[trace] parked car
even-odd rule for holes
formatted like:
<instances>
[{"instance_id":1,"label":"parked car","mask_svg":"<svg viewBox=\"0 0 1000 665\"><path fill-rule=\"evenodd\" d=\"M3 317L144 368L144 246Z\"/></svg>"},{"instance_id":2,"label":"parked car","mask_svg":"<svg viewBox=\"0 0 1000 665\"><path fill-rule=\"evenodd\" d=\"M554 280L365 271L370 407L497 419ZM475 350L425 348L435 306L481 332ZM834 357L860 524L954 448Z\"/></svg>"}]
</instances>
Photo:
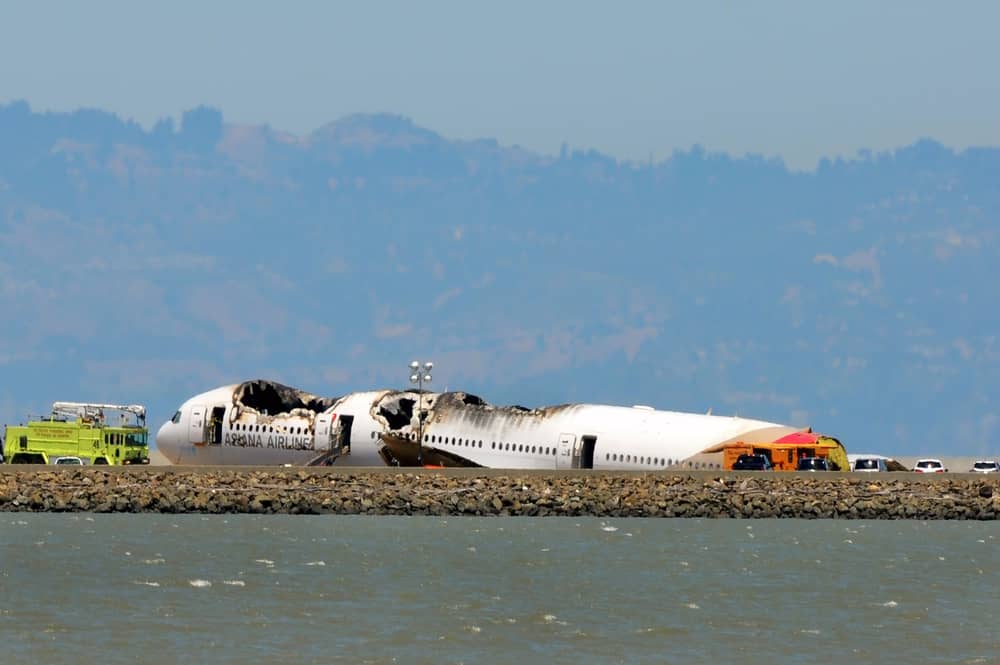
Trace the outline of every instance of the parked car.
<instances>
[{"instance_id":1,"label":"parked car","mask_svg":"<svg viewBox=\"0 0 1000 665\"><path fill-rule=\"evenodd\" d=\"M857 458L854 462L853 471L860 472L887 472L887 464L885 459L879 458L869 457L867 458Z\"/></svg>"},{"instance_id":2,"label":"parked car","mask_svg":"<svg viewBox=\"0 0 1000 665\"><path fill-rule=\"evenodd\" d=\"M979 460L974 463L970 472L977 473L1000 473L1000 463L995 460Z\"/></svg>"},{"instance_id":3,"label":"parked car","mask_svg":"<svg viewBox=\"0 0 1000 665\"><path fill-rule=\"evenodd\" d=\"M829 471L830 467L827 459L820 457L803 457L798 460L796 468L797 471Z\"/></svg>"},{"instance_id":4,"label":"parked car","mask_svg":"<svg viewBox=\"0 0 1000 665\"><path fill-rule=\"evenodd\" d=\"M913 471L919 473L942 473L947 471L940 459L927 458L929 459L921 459L916 462Z\"/></svg>"},{"instance_id":5,"label":"parked car","mask_svg":"<svg viewBox=\"0 0 1000 665\"><path fill-rule=\"evenodd\" d=\"M54 464L59 465L83 465L83 461L80 457L70 456L63 456L55 459Z\"/></svg>"},{"instance_id":6,"label":"parked car","mask_svg":"<svg viewBox=\"0 0 1000 665\"><path fill-rule=\"evenodd\" d=\"M767 456L759 454L744 454L739 456L733 466L733 470L771 471L773 467Z\"/></svg>"}]
</instances>

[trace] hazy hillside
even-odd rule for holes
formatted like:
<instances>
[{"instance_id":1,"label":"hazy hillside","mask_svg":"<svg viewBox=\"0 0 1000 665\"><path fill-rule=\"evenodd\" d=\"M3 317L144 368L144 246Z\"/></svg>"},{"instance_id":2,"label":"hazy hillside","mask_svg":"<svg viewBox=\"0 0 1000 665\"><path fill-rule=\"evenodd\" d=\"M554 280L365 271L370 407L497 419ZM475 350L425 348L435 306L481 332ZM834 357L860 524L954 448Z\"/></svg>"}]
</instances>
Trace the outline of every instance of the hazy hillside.
<instances>
[{"instance_id":1,"label":"hazy hillside","mask_svg":"<svg viewBox=\"0 0 1000 665\"><path fill-rule=\"evenodd\" d=\"M19 103L0 107L0 422L16 421L60 398L146 402L157 426L181 400L200 390L244 378L269 377L325 394L404 383L411 358L434 359L436 387L462 387L497 403L607 402L746 415L812 426L842 437L849 449L904 454L1000 454L998 232L1000 149L955 152L927 139L887 154L862 154L850 161L822 162L814 173L790 173L780 161L708 153L696 148L655 164L626 164L594 152L565 151L553 159L489 140L453 141L392 115L351 116L299 137L266 127L228 126L217 111L201 108L148 130L99 110L49 115Z\"/></svg>"}]
</instances>

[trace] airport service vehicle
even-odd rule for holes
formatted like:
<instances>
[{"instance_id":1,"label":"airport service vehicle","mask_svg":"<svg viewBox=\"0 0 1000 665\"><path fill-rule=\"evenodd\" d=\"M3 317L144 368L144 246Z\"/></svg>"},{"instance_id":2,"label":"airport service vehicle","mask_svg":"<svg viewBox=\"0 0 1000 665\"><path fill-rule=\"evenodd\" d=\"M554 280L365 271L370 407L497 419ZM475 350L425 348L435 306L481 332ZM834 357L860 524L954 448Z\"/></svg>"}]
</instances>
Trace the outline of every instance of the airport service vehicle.
<instances>
[{"instance_id":1,"label":"airport service vehicle","mask_svg":"<svg viewBox=\"0 0 1000 665\"><path fill-rule=\"evenodd\" d=\"M732 466L732 470L772 471L772 465L766 456L757 454L749 455L744 454L739 456Z\"/></svg>"},{"instance_id":2,"label":"airport service vehicle","mask_svg":"<svg viewBox=\"0 0 1000 665\"><path fill-rule=\"evenodd\" d=\"M807 430L793 432L769 442L751 442L743 441L727 442L713 450L723 452L723 469L733 469L736 461L741 455L762 455L766 457L775 471L797 471L797 460L806 457L819 457L827 459L830 468L834 470L850 469L849 457L840 440Z\"/></svg>"},{"instance_id":3,"label":"airport service vehicle","mask_svg":"<svg viewBox=\"0 0 1000 665\"><path fill-rule=\"evenodd\" d=\"M432 392L421 390L383 390L349 393L341 397L325 398L270 381L255 380L207 391L185 401L157 433L156 446L172 464L225 464L262 465L307 464L326 451L340 450L330 458L336 465L374 465L472 467L533 469L618 469L721 468L722 451L706 452L728 441L771 442L801 429L774 423L737 417L662 411L646 406L616 406L593 404L566 404L548 407L495 406L466 392ZM331 436L341 437L331 444Z\"/></svg>"},{"instance_id":4,"label":"airport service vehicle","mask_svg":"<svg viewBox=\"0 0 1000 665\"><path fill-rule=\"evenodd\" d=\"M60 458L77 458L83 463L106 465L149 464L148 430L145 423L146 411L144 406L74 402L54 402L50 416L28 420L27 425L7 426L3 453L8 464L48 464Z\"/></svg>"},{"instance_id":5,"label":"airport service vehicle","mask_svg":"<svg viewBox=\"0 0 1000 665\"><path fill-rule=\"evenodd\" d=\"M797 471L808 471L812 472L817 471L829 471L830 467L826 458L818 457L804 457L798 460L796 468Z\"/></svg>"},{"instance_id":6,"label":"airport service vehicle","mask_svg":"<svg viewBox=\"0 0 1000 665\"><path fill-rule=\"evenodd\" d=\"M928 458L918 460L915 465L912 471L919 473L940 473L947 472L947 470L939 459Z\"/></svg>"},{"instance_id":7,"label":"airport service vehicle","mask_svg":"<svg viewBox=\"0 0 1000 665\"><path fill-rule=\"evenodd\" d=\"M974 463L970 472L975 473L1000 473L1000 463L995 460L979 460Z\"/></svg>"},{"instance_id":8,"label":"airport service vehicle","mask_svg":"<svg viewBox=\"0 0 1000 665\"><path fill-rule=\"evenodd\" d=\"M887 472L887 464L885 460L886 459L870 457L866 458L862 457L855 460L853 466L853 471L858 472Z\"/></svg>"}]
</instances>

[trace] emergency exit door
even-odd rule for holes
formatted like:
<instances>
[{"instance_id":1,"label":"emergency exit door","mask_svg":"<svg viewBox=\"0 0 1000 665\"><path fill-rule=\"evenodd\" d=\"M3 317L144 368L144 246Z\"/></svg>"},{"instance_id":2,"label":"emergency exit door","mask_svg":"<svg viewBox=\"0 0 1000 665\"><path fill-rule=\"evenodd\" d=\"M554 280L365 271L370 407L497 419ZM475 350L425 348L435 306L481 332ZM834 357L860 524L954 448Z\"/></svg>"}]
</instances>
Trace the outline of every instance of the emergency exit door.
<instances>
[{"instance_id":1,"label":"emergency exit door","mask_svg":"<svg viewBox=\"0 0 1000 665\"><path fill-rule=\"evenodd\" d=\"M563 469L574 468L573 462L575 455L575 447L576 439L575 435L564 433L560 435L556 459L556 469Z\"/></svg>"},{"instance_id":2,"label":"emergency exit door","mask_svg":"<svg viewBox=\"0 0 1000 665\"><path fill-rule=\"evenodd\" d=\"M314 448L318 451L326 451L330 450L335 431L333 424L336 414L322 413L316 416L315 425L315 433Z\"/></svg>"},{"instance_id":3,"label":"emergency exit door","mask_svg":"<svg viewBox=\"0 0 1000 665\"><path fill-rule=\"evenodd\" d=\"M196 445L202 445L206 442L205 429L205 420L206 408L203 404L191 407L191 413L189 423L189 441Z\"/></svg>"}]
</instances>

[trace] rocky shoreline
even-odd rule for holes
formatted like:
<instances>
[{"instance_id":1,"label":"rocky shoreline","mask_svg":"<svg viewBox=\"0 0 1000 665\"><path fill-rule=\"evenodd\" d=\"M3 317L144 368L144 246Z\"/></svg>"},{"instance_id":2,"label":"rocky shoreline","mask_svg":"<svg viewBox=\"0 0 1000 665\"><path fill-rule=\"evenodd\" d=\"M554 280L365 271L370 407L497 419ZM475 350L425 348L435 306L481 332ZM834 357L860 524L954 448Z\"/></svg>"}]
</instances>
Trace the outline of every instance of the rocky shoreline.
<instances>
[{"instance_id":1,"label":"rocky shoreline","mask_svg":"<svg viewBox=\"0 0 1000 665\"><path fill-rule=\"evenodd\" d=\"M735 518L839 518L843 519L1000 520L1000 477L959 475L928 478L903 474L746 474L711 472L644 474L589 472L526 472L473 469L460 473L387 469L368 471L340 469L199 469L142 467L65 469L7 467L0 475L0 510L9 512L353 514L458 516L463 515Z\"/></svg>"}]
</instances>

